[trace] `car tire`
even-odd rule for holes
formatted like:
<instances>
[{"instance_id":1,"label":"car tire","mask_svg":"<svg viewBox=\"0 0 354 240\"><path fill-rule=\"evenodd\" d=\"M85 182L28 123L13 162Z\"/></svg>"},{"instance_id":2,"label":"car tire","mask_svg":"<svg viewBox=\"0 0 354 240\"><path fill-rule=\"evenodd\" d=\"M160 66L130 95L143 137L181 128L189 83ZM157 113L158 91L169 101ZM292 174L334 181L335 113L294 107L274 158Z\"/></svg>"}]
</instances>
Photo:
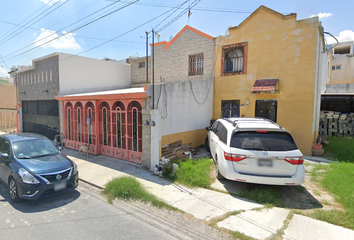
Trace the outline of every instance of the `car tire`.
<instances>
[{"instance_id":1,"label":"car tire","mask_svg":"<svg viewBox=\"0 0 354 240\"><path fill-rule=\"evenodd\" d=\"M209 144L208 137L206 137L205 142L205 147L208 152L210 152L210 148Z\"/></svg>"},{"instance_id":2,"label":"car tire","mask_svg":"<svg viewBox=\"0 0 354 240\"><path fill-rule=\"evenodd\" d=\"M9 191L10 199L14 202L20 202L21 200L21 199L18 194L18 190L16 182L14 179L14 178L11 177L9 181Z\"/></svg>"},{"instance_id":3,"label":"car tire","mask_svg":"<svg viewBox=\"0 0 354 240\"><path fill-rule=\"evenodd\" d=\"M216 178L220 180L225 179L221 174L220 175L218 160L216 155L215 158L215 164Z\"/></svg>"}]
</instances>

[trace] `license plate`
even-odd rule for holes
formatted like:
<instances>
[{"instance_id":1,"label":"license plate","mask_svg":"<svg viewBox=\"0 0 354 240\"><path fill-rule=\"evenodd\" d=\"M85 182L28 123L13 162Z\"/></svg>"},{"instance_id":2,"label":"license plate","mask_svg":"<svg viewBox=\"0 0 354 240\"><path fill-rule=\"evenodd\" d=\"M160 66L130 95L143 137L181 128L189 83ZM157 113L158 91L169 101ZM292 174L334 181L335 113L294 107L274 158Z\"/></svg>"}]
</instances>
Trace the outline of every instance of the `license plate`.
<instances>
[{"instance_id":1,"label":"license plate","mask_svg":"<svg viewBox=\"0 0 354 240\"><path fill-rule=\"evenodd\" d=\"M62 190L66 188L66 182L61 182L63 183L58 183L54 185L54 191L58 191Z\"/></svg>"},{"instance_id":2,"label":"license plate","mask_svg":"<svg viewBox=\"0 0 354 240\"><path fill-rule=\"evenodd\" d=\"M258 162L258 166L263 167L272 167L272 160L266 159L259 159Z\"/></svg>"}]
</instances>

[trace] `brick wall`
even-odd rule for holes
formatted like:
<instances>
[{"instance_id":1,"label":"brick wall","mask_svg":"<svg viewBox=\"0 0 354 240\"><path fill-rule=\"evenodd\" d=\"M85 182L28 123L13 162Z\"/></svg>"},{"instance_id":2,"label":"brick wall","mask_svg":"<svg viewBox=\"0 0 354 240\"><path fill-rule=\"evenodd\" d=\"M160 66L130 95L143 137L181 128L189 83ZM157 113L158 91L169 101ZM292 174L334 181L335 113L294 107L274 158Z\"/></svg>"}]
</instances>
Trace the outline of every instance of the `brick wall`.
<instances>
[{"instance_id":1,"label":"brick wall","mask_svg":"<svg viewBox=\"0 0 354 240\"><path fill-rule=\"evenodd\" d=\"M131 86L133 87L137 87L146 84L146 58L144 57L140 58L133 59L135 58L130 58L131 70ZM151 73L151 59L149 56L148 68L149 66L149 73ZM139 68L139 63L140 63L143 62L145 63L145 67L141 68ZM150 75L149 77L149 83L151 80Z\"/></svg>"},{"instance_id":2,"label":"brick wall","mask_svg":"<svg viewBox=\"0 0 354 240\"><path fill-rule=\"evenodd\" d=\"M155 46L155 83L160 83L160 79L170 82L207 79L213 76L214 54L213 41L199 34L188 29L187 29L164 51L164 45ZM199 53L204 53L204 70L203 75L188 76L189 62L189 55Z\"/></svg>"},{"instance_id":3,"label":"brick wall","mask_svg":"<svg viewBox=\"0 0 354 240\"><path fill-rule=\"evenodd\" d=\"M19 99L20 101L41 100L54 100L56 95L59 90L59 69L58 56L55 56L38 61L35 64L34 69L23 72L18 72L18 85Z\"/></svg>"}]
</instances>

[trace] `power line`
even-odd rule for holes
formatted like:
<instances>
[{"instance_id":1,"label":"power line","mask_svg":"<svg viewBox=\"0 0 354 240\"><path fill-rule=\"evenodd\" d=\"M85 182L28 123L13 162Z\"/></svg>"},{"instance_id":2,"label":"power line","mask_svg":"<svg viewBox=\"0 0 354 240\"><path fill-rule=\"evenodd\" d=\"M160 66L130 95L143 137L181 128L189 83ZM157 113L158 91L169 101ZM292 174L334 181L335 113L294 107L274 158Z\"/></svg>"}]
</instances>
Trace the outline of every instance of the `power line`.
<instances>
[{"instance_id":1,"label":"power line","mask_svg":"<svg viewBox=\"0 0 354 240\"><path fill-rule=\"evenodd\" d=\"M89 49L74 55L68 57L60 60L61 61L74 57L97 48L115 40L137 29L155 20L173 10L171 9L161 14L156 17L153 18L142 24L141 24L134 28L126 32L103 43L95 46Z\"/></svg>"},{"instance_id":2,"label":"power line","mask_svg":"<svg viewBox=\"0 0 354 240\"><path fill-rule=\"evenodd\" d=\"M47 6L45 5L44 5L28 17L18 24L24 23L23 22L25 21L33 15L39 11L43 8ZM15 27L11 29L0 37L0 39L1 39L14 29L17 27ZM50 0L52 1L54 0Z\"/></svg>"},{"instance_id":3,"label":"power line","mask_svg":"<svg viewBox=\"0 0 354 240\"><path fill-rule=\"evenodd\" d=\"M117 1L107 6L102 8L79 20L61 29L54 32L55 33L50 34L47 36L43 38L37 40L37 42L39 41L43 41L43 40L48 38L52 36L58 32L59 32L79 22L80 22L85 19L107 8L119 2L120 1ZM22 50L32 46L36 44L36 42L34 42L15 51L11 53L4 56L5 58Z\"/></svg>"},{"instance_id":4,"label":"power line","mask_svg":"<svg viewBox=\"0 0 354 240\"><path fill-rule=\"evenodd\" d=\"M7 61L16 57L24 54L28 52L38 48L51 42L60 38L64 36L87 26L110 15L127 7L139 1L140 0L136 0L132 2L131 2L128 4L113 11L112 11L109 13L97 18L74 29L61 35L44 43L30 49L18 54L11 57L4 59ZM51 35L53 35L52 33Z\"/></svg>"},{"instance_id":5,"label":"power line","mask_svg":"<svg viewBox=\"0 0 354 240\"><path fill-rule=\"evenodd\" d=\"M24 31L25 30L19 30L15 32L9 36L4 39L0 41L0 45L1 45ZM68 2L70 0L67 0L57 7L42 17L40 18L30 25L31 26L39 21L50 14L54 11L56 10ZM43 13L48 10L52 7L56 5L56 4L60 2L57 2L51 6L47 10L46 9ZM38 16L31 20L28 24L35 19L41 15L38 15Z\"/></svg>"}]
</instances>

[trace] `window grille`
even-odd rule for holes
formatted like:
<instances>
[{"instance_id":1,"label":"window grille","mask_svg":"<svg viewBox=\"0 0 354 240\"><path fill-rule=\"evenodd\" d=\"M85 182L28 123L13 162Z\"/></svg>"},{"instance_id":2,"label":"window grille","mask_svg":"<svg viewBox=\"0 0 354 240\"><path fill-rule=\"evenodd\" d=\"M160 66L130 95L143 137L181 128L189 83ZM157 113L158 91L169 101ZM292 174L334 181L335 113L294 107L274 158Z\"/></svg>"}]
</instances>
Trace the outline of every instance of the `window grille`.
<instances>
[{"instance_id":1,"label":"window grille","mask_svg":"<svg viewBox=\"0 0 354 240\"><path fill-rule=\"evenodd\" d=\"M92 144L92 124L90 121L89 130L89 144ZM92 111L90 107L88 110L88 116L91 122Z\"/></svg>"},{"instance_id":2,"label":"window grille","mask_svg":"<svg viewBox=\"0 0 354 240\"><path fill-rule=\"evenodd\" d=\"M139 62L138 68L145 68L145 62Z\"/></svg>"},{"instance_id":3,"label":"window grille","mask_svg":"<svg viewBox=\"0 0 354 240\"><path fill-rule=\"evenodd\" d=\"M77 109L78 113L77 111L78 115L78 120L77 118L78 122L78 141L81 142L81 109L79 108Z\"/></svg>"},{"instance_id":4,"label":"window grille","mask_svg":"<svg viewBox=\"0 0 354 240\"><path fill-rule=\"evenodd\" d=\"M71 110L72 109L68 108L68 137L70 141L71 139Z\"/></svg>"},{"instance_id":5,"label":"window grille","mask_svg":"<svg viewBox=\"0 0 354 240\"><path fill-rule=\"evenodd\" d=\"M189 55L189 76L197 75L201 75L203 74L204 64L204 53L200 53L200 54Z\"/></svg>"},{"instance_id":6,"label":"window grille","mask_svg":"<svg viewBox=\"0 0 354 240\"><path fill-rule=\"evenodd\" d=\"M137 110L135 107L133 110L133 150L136 151L137 151L137 139L138 141L137 136Z\"/></svg>"},{"instance_id":7,"label":"window grille","mask_svg":"<svg viewBox=\"0 0 354 240\"><path fill-rule=\"evenodd\" d=\"M225 69L225 73L232 72L241 72L243 71L244 53L244 47L237 47L229 50L225 55L225 66L224 64Z\"/></svg>"},{"instance_id":8,"label":"window grille","mask_svg":"<svg viewBox=\"0 0 354 240\"><path fill-rule=\"evenodd\" d=\"M103 124L104 140L104 144L105 146L109 145L107 143L107 118L106 114L107 116L107 111L105 107L103 110Z\"/></svg>"}]
</instances>

